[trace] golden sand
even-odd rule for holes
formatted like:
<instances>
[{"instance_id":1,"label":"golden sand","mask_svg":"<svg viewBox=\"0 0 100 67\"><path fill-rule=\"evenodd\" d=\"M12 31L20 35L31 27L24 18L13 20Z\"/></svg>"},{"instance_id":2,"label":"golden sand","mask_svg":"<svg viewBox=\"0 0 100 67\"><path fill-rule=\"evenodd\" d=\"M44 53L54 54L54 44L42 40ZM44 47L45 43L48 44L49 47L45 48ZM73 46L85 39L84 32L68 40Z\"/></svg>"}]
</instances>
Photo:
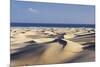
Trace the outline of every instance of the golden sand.
<instances>
[{"instance_id":1,"label":"golden sand","mask_svg":"<svg viewBox=\"0 0 100 67\"><path fill-rule=\"evenodd\" d=\"M40 48L38 49L40 52L43 51L42 53L37 53L35 56L34 50L32 53L32 51L21 56L21 58L18 57L17 59L11 59L11 66L24 65L42 64L49 64L60 63L67 62L81 55L83 51L81 43L85 43L84 41L80 42L75 42L68 40L71 39L72 39L76 37L76 36L81 34L81 35L89 33L91 34L91 32L94 33L95 31L94 32L92 28L92 32L91 29L77 28L70 28L72 29L66 28L54 28L56 29L48 28L46 29L42 28L44 29L40 28L42 29L36 28L11 28L11 53L14 49L23 48L29 44L22 44L24 43L32 40L38 43L43 43L51 41L55 39L55 36L61 33L66 33L66 35L64 35L65 41L66 39L67 44L64 49L62 49L62 45L57 42L53 43L43 44L40 45L49 46L45 48L47 49L43 48ZM34 44L33 45L34 47Z\"/></svg>"}]
</instances>

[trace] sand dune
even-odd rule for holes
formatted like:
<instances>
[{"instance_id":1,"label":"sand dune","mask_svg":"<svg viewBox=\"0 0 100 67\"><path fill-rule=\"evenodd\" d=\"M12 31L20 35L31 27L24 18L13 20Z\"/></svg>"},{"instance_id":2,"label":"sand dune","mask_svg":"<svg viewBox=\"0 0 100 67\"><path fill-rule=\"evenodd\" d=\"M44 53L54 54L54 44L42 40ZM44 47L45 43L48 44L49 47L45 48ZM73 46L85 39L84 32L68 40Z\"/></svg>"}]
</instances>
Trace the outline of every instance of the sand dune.
<instances>
[{"instance_id":1,"label":"sand dune","mask_svg":"<svg viewBox=\"0 0 100 67\"><path fill-rule=\"evenodd\" d=\"M57 63L61 63L62 62L71 60L79 55L82 51L83 50L81 45L77 43L71 42L73 41L68 41L68 42L67 46L63 49L62 50L62 45L59 45L59 43L54 43L46 44L45 47L47 45L49 47L45 48L45 50L44 52L43 50L44 48L43 47L35 48L37 49L40 51L38 53L37 50L33 50L34 48L32 47L31 47L29 52L26 51L25 53L24 51L24 55L19 54L21 56L16 58L18 59L12 59L13 64L11 65L15 64L16 65L25 65L40 64L46 64ZM43 51L43 52L42 54L41 51ZM18 56L18 54L16 55ZM37 53L39 54L36 54Z\"/></svg>"},{"instance_id":2,"label":"sand dune","mask_svg":"<svg viewBox=\"0 0 100 67\"><path fill-rule=\"evenodd\" d=\"M91 34L94 33L93 29L75 28L53 28L55 29L51 28L43 28L39 29L35 28L12 28L11 33L11 50L10 48L11 52L11 66L17 66L28 65L45 64L51 64L58 63L71 62L69 61L73 62L71 60L76 61L74 60L72 60L78 57L79 59L79 56L83 55L85 56L87 55L84 55L84 51L83 46L89 44L90 46L92 41L94 46L95 42L94 44L95 40L95 34L91 35L87 35L87 34ZM57 42L52 42L59 34L63 34L61 33L65 33L64 38L67 43L67 44L63 49L63 45L62 47L61 43ZM75 62L82 60L81 58L80 60L76 60L77 61ZM94 51L92 54L94 55ZM89 52L88 49L87 52ZM86 59L83 60L86 61ZM88 54L87 56L89 56Z\"/></svg>"}]
</instances>

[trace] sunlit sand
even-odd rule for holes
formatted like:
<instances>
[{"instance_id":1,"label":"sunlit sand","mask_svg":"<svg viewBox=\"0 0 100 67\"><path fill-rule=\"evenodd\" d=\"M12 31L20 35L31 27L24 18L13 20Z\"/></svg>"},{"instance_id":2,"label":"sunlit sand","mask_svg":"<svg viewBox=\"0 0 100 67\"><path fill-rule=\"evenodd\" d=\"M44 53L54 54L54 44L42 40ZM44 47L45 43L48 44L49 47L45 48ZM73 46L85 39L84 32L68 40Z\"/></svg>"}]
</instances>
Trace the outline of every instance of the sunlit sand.
<instances>
[{"instance_id":1,"label":"sunlit sand","mask_svg":"<svg viewBox=\"0 0 100 67\"><path fill-rule=\"evenodd\" d=\"M11 55L12 55L11 57L15 56L15 58L11 58L11 66L28 65L44 64L48 64L61 63L68 62L78 57L83 54L84 49L83 48L84 46L82 44L90 42L94 42L95 41L93 36L95 35L91 33L95 33L96 32L90 29L89 29L79 28L81 29L75 28L70 29L68 28L46 28L48 29L40 28L42 29L36 28L19 28L15 27L17 28L11 28ZM67 43L65 47L63 49L63 46L59 43L57 42L47 43L53 41L57 36L58 35L63 34L61 33L65 33L64 38L64 39ZM87 34L91 34L93 35L89 35L87 36L92 37L88 42L84 41L87 39L88 40L86 36L84 36L86 37L82 36ZM27 51L25 52L20 53L22 54L18 53L16 55L16 52L24 51L25 50ZM29 45L33 47L28 47ZM81 41L77 40L80 39L81 39ZM84 38L84 39L81 38L85 37ZM12 54L15 53L15 55ZM78 36L79 34L79 38Z\"/></svg>"}]
</instances>

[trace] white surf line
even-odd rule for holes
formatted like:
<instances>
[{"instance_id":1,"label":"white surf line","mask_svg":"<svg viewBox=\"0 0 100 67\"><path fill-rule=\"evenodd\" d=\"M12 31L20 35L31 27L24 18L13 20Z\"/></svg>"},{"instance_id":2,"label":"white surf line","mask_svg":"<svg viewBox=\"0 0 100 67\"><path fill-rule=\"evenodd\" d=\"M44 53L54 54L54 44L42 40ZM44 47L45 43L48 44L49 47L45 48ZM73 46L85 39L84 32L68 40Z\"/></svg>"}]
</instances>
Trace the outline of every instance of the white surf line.
<instances>
[{"instance_id":1,"label":"white surf line","mask_svg":"<svg viewBox=\"0 0 100 67\"><path fill-rule=\"evenodd\" d=\"M94 0L15 0L18 1L29 1L33 2L31 1L36 2L44 2L57 3L64 3L67 4L65 3L70 4L76 4L89 5L95 5L96 1Z\"/></svg>"}]
</instances>

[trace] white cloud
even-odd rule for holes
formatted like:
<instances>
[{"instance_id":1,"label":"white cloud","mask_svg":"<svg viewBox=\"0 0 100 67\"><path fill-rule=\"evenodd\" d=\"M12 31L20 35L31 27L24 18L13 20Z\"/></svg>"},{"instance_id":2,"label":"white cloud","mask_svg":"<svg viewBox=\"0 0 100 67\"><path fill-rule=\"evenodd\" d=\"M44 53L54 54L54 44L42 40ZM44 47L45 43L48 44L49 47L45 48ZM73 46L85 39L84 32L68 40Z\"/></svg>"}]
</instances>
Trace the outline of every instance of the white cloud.
<instances>
[{"instance_id":1,"label":"white cloud","mask_svg":"<svg viewBox=\"0 0 100 67\"><path fill-rule=\"evenodd\" d=\"M35 14L40 12L36 9L32 8L28 8L28 11L32 13L36 13Z\"/></svg>"}]
</instances>

